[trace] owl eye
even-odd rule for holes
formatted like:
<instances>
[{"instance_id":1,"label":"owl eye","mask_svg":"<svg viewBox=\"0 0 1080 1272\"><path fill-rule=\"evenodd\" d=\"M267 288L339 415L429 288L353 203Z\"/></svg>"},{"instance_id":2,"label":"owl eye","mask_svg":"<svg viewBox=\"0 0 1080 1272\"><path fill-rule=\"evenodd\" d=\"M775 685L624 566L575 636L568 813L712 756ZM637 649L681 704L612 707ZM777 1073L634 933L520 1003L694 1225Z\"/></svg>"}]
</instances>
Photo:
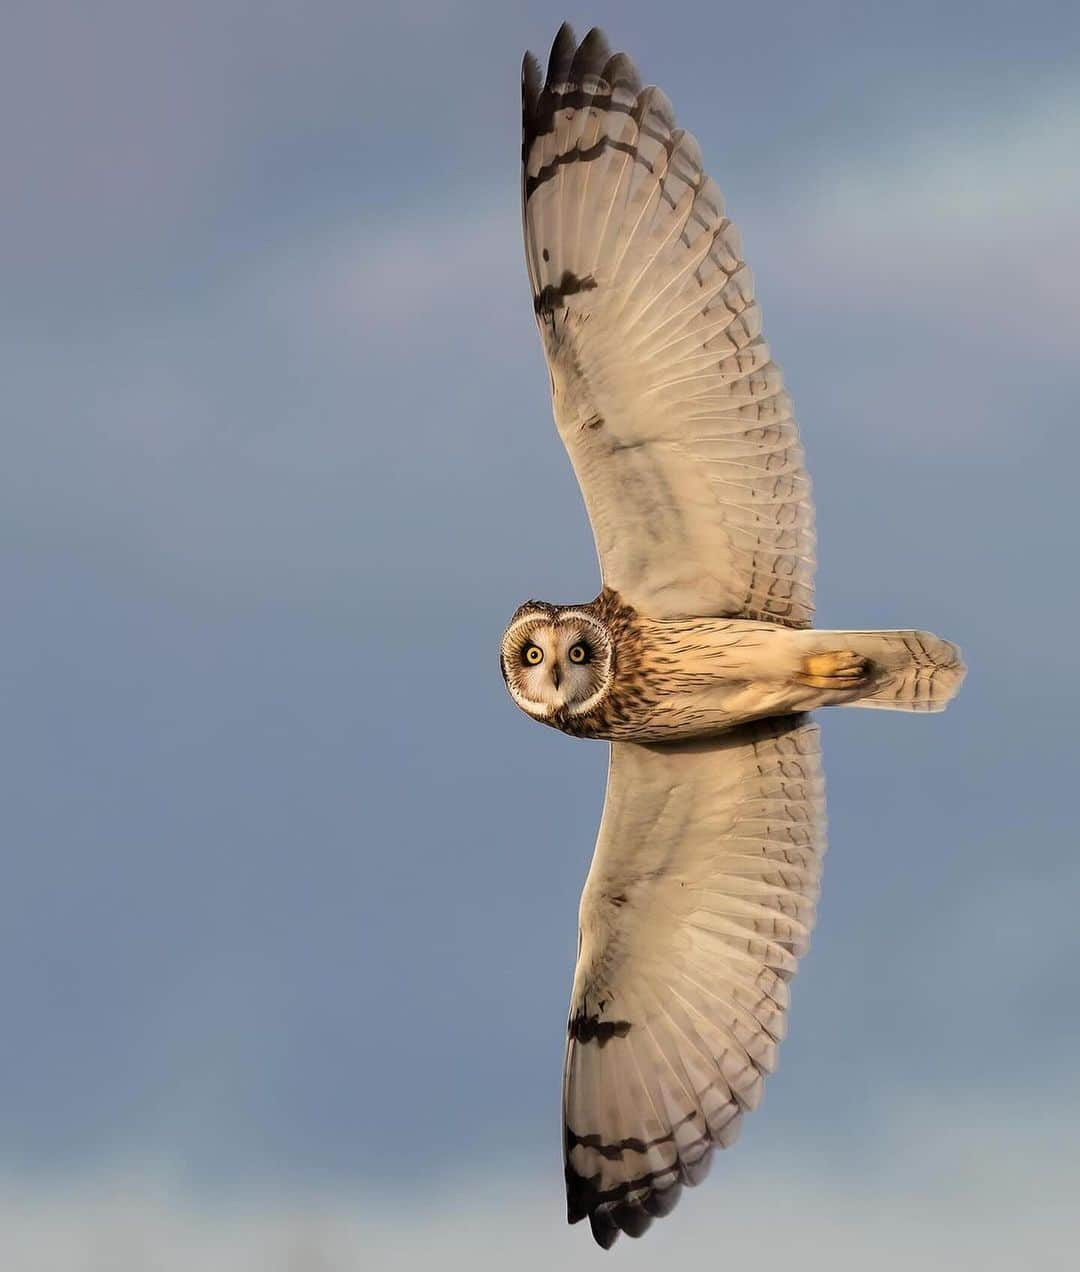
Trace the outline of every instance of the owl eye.
<instances>
[{"instance_id":1,"label":"owl eye","mask_svg":"<svg viewBox=\"0 0 1080 1272\"><path fill-rule=\"evenodd\" d=\"M540 664L543 660L544 656L542 649L535 644L530 643L525 649L523 653L523 660L529 665L535 666Z\"/></svg>"},{"instance_id":2,"label":"owl eye","mask_svg":"<svg viewBox=\"0 0 1080 1272\"><path fill-rule=\"evenodd\" d=\"M590 652L586 644L579 642L569 648L568 655L571 662L577 664L584 664L589 660Z\"/></svg>"}]
</instances>

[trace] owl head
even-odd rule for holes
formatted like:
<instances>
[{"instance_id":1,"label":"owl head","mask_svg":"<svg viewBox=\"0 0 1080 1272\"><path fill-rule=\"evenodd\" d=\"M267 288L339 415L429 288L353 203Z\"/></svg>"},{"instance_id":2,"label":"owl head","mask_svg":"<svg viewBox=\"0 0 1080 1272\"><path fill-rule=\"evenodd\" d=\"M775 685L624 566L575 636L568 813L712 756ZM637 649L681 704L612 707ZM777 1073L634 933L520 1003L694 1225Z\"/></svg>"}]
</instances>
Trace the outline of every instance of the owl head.
<instances>
[{"instance_id":1,"label":"owl head","mask_svg":"<svg viewBox=\"0 0 1080 1272\"><path fill-rule=\"evenodd\" d=\"M531 600L518 609L503 635L500 658L504 680L516 704L533 718L550 722L586 714L600 703L611 685L614 650L607 628L585 608L557 606Z\"/></svg>"}]
</instances>

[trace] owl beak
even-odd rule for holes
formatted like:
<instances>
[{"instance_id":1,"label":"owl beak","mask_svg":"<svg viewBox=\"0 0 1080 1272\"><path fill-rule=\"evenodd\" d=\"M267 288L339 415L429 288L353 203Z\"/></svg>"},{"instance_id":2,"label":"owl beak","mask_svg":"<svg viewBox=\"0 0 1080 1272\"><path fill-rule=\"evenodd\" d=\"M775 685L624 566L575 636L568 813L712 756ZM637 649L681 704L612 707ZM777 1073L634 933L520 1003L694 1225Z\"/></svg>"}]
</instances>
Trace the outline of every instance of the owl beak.
<instances>
[{"instance_id":1,"label":"owl beak","mask_svg":"<svg viewBox=\"0 0 1080 1272\"><path fill-rule=\"evenodd\" d=\"M552 668L551 675L552 682L555 689L558 690L561 680L560 673L557 666Z\"/></svg>"}]
</instances>

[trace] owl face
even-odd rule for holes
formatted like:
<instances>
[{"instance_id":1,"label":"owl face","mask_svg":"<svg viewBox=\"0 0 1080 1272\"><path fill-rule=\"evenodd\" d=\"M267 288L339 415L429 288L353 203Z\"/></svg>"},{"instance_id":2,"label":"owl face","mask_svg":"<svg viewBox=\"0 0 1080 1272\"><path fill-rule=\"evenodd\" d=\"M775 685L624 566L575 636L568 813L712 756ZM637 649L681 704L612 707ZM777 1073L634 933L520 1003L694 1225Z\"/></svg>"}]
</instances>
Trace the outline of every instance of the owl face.
<instances>
[{"instance_id":1,"label":"owl face","mask_svg":"<svg viewBox=\"0 0 1080 1272\"><path fill-rule=\"evenodd\" d=\"M531 716L540 720L582 715L596 707L608 691L612 676L613 648L609 633L594 617L580 610L529 602L517 612L503 636L501 654L503 676L515 703Z\"/></svg>"}]
</instances>

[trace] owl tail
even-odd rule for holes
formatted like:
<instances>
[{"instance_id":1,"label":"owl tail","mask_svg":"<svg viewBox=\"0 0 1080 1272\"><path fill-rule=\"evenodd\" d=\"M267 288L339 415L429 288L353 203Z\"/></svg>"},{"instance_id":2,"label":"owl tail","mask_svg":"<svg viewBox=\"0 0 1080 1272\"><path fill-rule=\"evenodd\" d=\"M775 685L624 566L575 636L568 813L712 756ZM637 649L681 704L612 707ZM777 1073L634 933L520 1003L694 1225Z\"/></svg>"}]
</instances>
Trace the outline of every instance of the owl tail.
<instances>
[{"instance_id":1,"label":"owl tail","mask_svg":"<svg viewBox=\"0 0 1080 1272\"><path fill-rule=\"evenodd\" d=\"M813 632L818 649L850 649L871 660L871 687L864 695L846 704L850 706L920 712L942 711L958 691L965 677L966 669L958 647L927 631L893 631Z\"/></svg>"}]
</instances>

